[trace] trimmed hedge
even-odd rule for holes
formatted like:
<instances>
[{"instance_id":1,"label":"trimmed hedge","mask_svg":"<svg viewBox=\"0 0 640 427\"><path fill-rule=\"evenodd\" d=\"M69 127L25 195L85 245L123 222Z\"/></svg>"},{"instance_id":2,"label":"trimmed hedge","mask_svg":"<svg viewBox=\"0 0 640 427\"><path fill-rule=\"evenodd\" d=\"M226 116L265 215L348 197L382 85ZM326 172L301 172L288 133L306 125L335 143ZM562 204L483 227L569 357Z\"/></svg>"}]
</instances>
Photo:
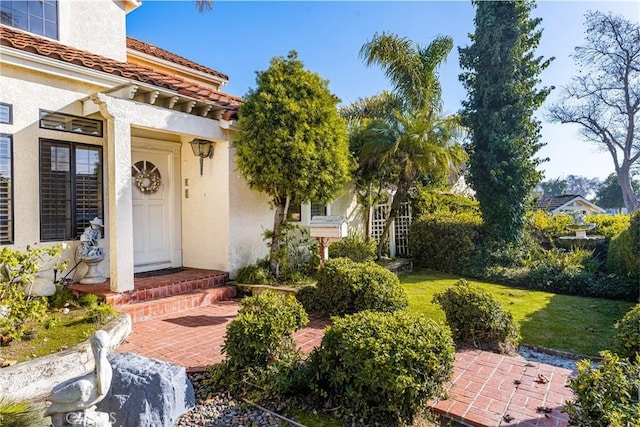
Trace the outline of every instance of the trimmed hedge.
<instances>
[{"instance_id":1,"label":"trimmed hedge","mask_svg":"<svg viewBox=\"0 0 640 427\"><path fill-rule=\"evenodd\" d=\"M569 386L575 394L575 401L567 402L563 411L569 415L569 424L573 426L586 427L614 427L637 426L640 419L640 403L639 399L640 381L640 362L629 363L608 352L603 352L604 357L598 368L594 368L589 360L582 360L577 362L578 376L569 379Z\"/></svg>"},{"instance_id":2,"label":"trimmed hedge","mask_svg":"<svg viewBox=\"0 0 640 427\"><path fill-rule=\"evenodd\" d=\"M362 235L350 232L347 237L342 238L341 240L329 246L329 254L330 258L348 258L356 262L363 262L372 261L376 258L377 252L376 244L374 239L371 239L368 243Z\"/></svg>"},{"instance_id":3,"label":"trimmed hedge","mask_svg":"<svg viewBox=\"0 0 640 427\"><path fill-rule=\"evenodd\" d=\"M496 299L486 291L478 287L470 285L466 280L462 279L445 291L435 295L433 301L441 306L445 313L447 322L451 328L456 343L467 345L472 344L477 347L510 354L515 354L518 345L519 337L518 327L510 312L504 310Z\"/></svg>"},{"instance_id":4,"label":"trimmed hedge","mask_svg":"<svg viewBox=\"0 0 640 427\"><path fill-rule=\"evenodd\" d=\"M254 367L264 367L271 361L280 357L283 350L287 352L296 347L292 343L291 333L302 328L308 321L307 313L293 296L284 297L271 291L266 291L255 296L244 298L241 302L242 306L236 318L227 325L226 339L221 351L227 355L229 363L235 367L241 368Z\"/></svg>"},{"instance_id":5,"label":"trimmed hedge","mask_svg":"<svg viewBox=\"0 0 640 427\"><path fill-rule=\"evenodd\" d=\"M423 408L428 399L442 396L444 383L450 379L455 358L451 333L447 327L432 320L402 311L394 313L379 313L367 311L335 319L334 324L326 329L321 345L312 352L308 360L309 367L318 381L318 386L329 398L333 397L360 421L380 412L385 413L393 419L410 423L417 411Z\"/></svg>"},{"instance_id":6,"label":"trimmed hedge","mask_svg":"<svg viewBox=\"0 0 640 427\"><path fill-rule=\"evenodd\" d=\"M640 354L640 304L636 304L635 307L625 314L621 320L615 324L616 332L613 339L614 347L614 351L620 356L632 360L636 360Z\"/></svg>"},{"instance_id":7,"label":"trimmed hedge","mask_svg":"<svg viewBox=\"0 0 640 427\"><path fill-rule=\"evenodd\" d=\"M457 213L449 215L433 214L424 215L414 221L410 227L409 242L410 252L417 267L422 267L450 273L465 274L473 263L476 255L476 246L481 236L482 221L479 215L471 213Z\"/></svg>"},{"instance_id":8,"label":"trimmed hedge","mask_svg":"<svg viewBox=\"0 0 640 427\"><path fill-rule=\"evenodd\" d=\"M609 248L607 260L607 266L608 270L635 283L640 283L640 211L637 211L631 218L628 228L612 239Z\"/></svg>"},{"instance_id":9,"label":"trimmed hedge","mask_svg":"<svg viewBox=\"0 0 640 427\"><path fill-rule=\"evenodd\" d=\"M373 262L357 263L346 258L328 259L325 266L318 274L317 292L322 298L315 298L320 304L319 308L327 313L341 315L367 310L391 312L405 308L408 304L407 296L398 279L395 275L383 267Z\"/></svg>"}]
</instances>

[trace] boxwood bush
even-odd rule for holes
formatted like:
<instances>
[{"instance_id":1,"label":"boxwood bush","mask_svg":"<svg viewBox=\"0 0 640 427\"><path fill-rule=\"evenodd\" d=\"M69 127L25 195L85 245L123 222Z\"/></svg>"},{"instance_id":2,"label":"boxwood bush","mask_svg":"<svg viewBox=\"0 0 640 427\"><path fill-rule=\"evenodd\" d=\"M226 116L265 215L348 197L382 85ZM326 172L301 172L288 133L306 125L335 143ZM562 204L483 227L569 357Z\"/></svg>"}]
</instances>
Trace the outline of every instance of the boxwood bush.
<instances>
[{"instance_id":1,"label":"boxwood bush","mask_svg":"<svg viewBox=\"0 0 640 427\"><path fill-rule=\"evenodd\" d=\"M616 332L613 339L614 345L614 350L619 356L633 360L636 360L640 354L640 304L636 304L634 308L625 314L621 320L615 324Z\"/></svg>"},{"instance_id":2,"label":"boxwood bush","mask_svg":"<svg viewBox=\"0 0 640 427\"><path fill-rule=\"evenodd\" d=\"M293 296L285 297L270 291L266 291L255 296L244 298L241 303L241 308L237 316L227 327L226 339L222 349L231 365L241 368L266 366L268 362L280 357L282 352L295 349L290 333L302 328L309 321L304 309Z\"/></svg>"},{"instance_id":3,"label":"boxwood bush","mask_svg":"<svg viewBox=\"0 0 640 427\"><path fill-rule=\"evenodd\" d=\"M329 254L330 258L348 258L356 262L364 262L375 260L377 247L374 239L371 239L368 243L366 240L361 234L353 232L349 232L348 236L343 238L339 241L330 245L329 248Z\"/></svg>"},{"instance_id":4,"label":"boxwood bush","mask_svg":"<svg viewBox=\"0 0 640 427\"><path fill-rule=\"evenodd\" d=\"M380 412L387 415L392 420L410 423L417 411L423 407L429 399L439 397L443 391L442 385L450 379L455 358L453 342L450 331L446 326L423 317L403 311L388 313L366 311L341 318L336 318L333 325L327 328L320 346L312 352L308 360L309 368L317 380L319 389L329 398L335 398L338 403L345 406L350 414L361 421Z\"/></svg>"},{"instance_id":5,"label":"boxwood bush","mask_svg":"<svg viewBox=\"0 0 640 427\"><path fill-rule=\"evenodd\" d=\"M476 254L476 245L480 238L482 221L479 215L467 212L446 215L438 214L430 214L424 215L414 221L410 228L409 240L410 252L414 260L414 264L418 267L430 268L439 271L461 274L468 274L467 268L472 265Z\"/></svg>"},{"instance_id":6,"label":"boxwood bush","mask_svg":"<svg viewBox=\"0 0 640 427\"><path fill-rule=\"evenodd\" d=\"M472 344L477 347L511 354L515 353L519 340L518 327L510 313L502 309L500 303L488 292L478 287L470 285L464 278L445 291L435 295L433 301L439 304L444 310L448 324L451 328L456 343L467 345Z\"/></svg>"},{"instance_id":7,"label":"boxwood bush","mask_svg":"<svg viewBox=\"0 0 640 427\"><path fill-rule=\"evenodd\" d=\"M328 259L324 268L319 271L317 286L318 295L322 296L320 303L320 309L330 314L340 315L354 313L360 311L369 310L391 312L404 308L408 305L407 296L398 279L394 274L374 262L358 263L346 258Z\"/></svg>"},{"instance_id":8,"label":"boxwood bush","mask_svg":"<svg viewBox=\"0 0 640 427\"><path fill-rule=\"evenodd\" d=\"M633 363L622 360L617 356L609 352L603 352L604 357L598 368L594 367L589 360L582 360L577 363L578 376L569 379L569 385L575 395L575 400L566 403L564 410L569 416L569 424L573 426L586 427L616 427L637 426L640 419L640 403L639 399L640 381L640 360Z\"/></svg>"}]
</instances>

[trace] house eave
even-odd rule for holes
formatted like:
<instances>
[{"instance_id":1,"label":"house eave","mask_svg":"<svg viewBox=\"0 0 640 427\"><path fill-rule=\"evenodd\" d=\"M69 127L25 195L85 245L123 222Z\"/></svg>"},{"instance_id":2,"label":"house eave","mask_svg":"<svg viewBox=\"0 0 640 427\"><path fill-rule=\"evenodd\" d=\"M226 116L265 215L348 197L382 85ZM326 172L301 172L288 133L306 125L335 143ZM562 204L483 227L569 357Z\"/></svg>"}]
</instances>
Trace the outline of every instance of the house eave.
<instances>
[{"instance_id":1,"label":"house eave","mask_svg":"<svg viewBox=\"0 0 640 427\"><path fill-rule=\"evenodd\" d=\"M52 59L11 48L0 46L0 63L28 69L56 76L102 87L101 92L107 93L119 98L131 100L213 119L218 121L226 109L214 103L199 100L165 89L130 79L121 77ZM95 111L87 110L85 107L85 115Z\"/></svg>"},{"instance_id":2,"label":"house eave","mask_svg":"<svg viewBox=\"0 0 640 427\"><path fill-rule=\"evenodd\" d=\"M206 73L199 71L177 63L150 55L131 48L127 48L127 54L135 58L140 58L141 60L157 64L177 71L184 74L193 76L195 78L211 81L214 85L222 87L228 84L228 80Z\"/></svg>"},{"instance_id":3,"label":"house eave","mask_svg":"<svg viewBox=\"0 0 640 427\"><path fill-rule=\"evenodd\" d=\"M116 76L77 65L64 62L12 48L0 46L0 63L28 69L52 75L108 88L124 84L128 79Z\"/></svg>"}]
</instances>

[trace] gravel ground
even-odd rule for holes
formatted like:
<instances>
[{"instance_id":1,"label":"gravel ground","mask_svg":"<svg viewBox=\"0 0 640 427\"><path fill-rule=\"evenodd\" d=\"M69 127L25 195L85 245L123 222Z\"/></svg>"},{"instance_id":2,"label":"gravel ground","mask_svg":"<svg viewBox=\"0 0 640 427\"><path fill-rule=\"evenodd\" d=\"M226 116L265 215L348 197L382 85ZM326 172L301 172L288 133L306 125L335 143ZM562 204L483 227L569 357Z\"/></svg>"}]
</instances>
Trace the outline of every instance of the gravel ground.
<instances>
[{"instance_id":1,"label":"gravel ground","mask_svg":"<svg viewBox=\"0 0 640 427\"><path fill-rule=\"evenodd\" d=\"M177 427L189 427L193 426L212 427L277 427L289 424L268 413L240 402L231 398L225 394L207 395L202 386L204 378L204 374L200 373L188 373L189 377L193 383L196 394L196 407L181 417L178 422Z\"/></svg>"},{"instance_id":2,"label":"gravel ground","mask_svg":"<svg viewBox=\"0 0 640 427\"><path fill-rule=\"evenodd\" d=\"M570 353L550 350L544 351L537 351L536 348L532 348L527 346L520 346L518 354L528 361L533 361L547 364L572 370L575 374L577 372L576 365L577 361L586 357L575 356ZM596 358L589 358L594 366L599 366Z\"/></svg>"}]
</instances>

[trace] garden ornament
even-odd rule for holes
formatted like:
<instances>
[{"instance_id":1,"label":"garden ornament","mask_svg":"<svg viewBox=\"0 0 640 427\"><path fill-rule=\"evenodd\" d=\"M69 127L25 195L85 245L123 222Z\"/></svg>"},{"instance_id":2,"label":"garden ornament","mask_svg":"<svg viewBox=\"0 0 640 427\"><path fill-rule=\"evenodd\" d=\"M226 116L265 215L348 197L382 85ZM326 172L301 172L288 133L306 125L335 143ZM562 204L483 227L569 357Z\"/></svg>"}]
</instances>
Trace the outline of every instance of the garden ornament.
<instances>
[{"instance_id":1,"label":"garden ornament","mask_svg":"<svg viewBox=\"0 0 640 427\"><path fill-rule=\"evenodd\" d=\"M111 427L109 414L96 411L95 405L106 396L110 387L112 378L112 369L107 359L107 348L109 341L109 335L103 330L98 330L92 335L90 342L95 362L95 370L83 376L70 379L59 384L52 389L50 400L52 404L45 410L45 416L51 416L53 426L59 427L92 425L98 427Z\"/></svg>"}]
</instances>

